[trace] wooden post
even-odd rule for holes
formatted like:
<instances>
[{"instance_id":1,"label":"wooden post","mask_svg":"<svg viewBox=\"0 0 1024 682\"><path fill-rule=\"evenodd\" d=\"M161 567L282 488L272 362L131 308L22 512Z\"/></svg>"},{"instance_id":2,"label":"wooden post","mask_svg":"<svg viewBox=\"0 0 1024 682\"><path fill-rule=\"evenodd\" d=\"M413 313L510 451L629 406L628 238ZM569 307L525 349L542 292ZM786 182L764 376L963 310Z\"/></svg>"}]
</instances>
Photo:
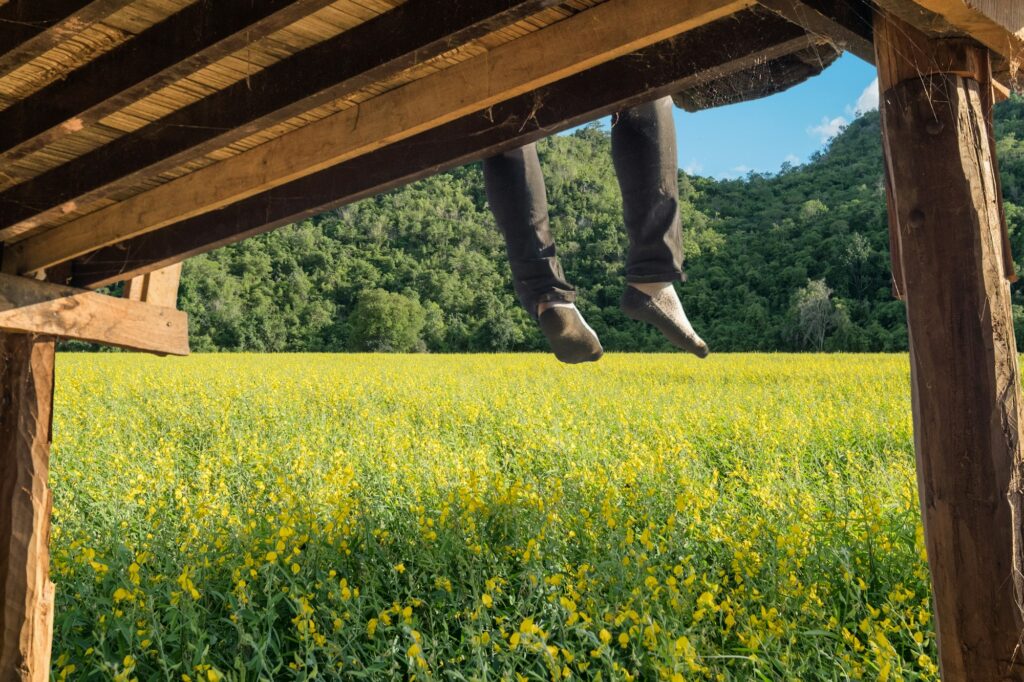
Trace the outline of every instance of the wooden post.
<instances>
[{"instance_id":1,"label":"wooden post","mask_svg":"<svg viewBox=\"0 0 1024 682\"><path fill-rule=\"evenodd\" d=\"M53 617L54 585L49 579L49 541L51 494L47 485L54 372L54 340L50 337L0 333L0 595L3 599L0 624L0 682L43 682L49 679Z\"/></svg>"},{"instance_id":2,"label":"wooden post","mask_svg":"<svg viewBox=\"0 0 1024 682\"><path fill-rule=\"evenodd\" d=\"M183 263L179 263L135 277L128 281L125 286L123 297L130 300L148 303L159 306L177 309L177 300Z\"/></svg>"},{"instance_id":3,"label":"wooden post","mask_svg":"<svg viewBox=\"0 0 1024 682\"><path fill-rule=\"evenodd\" d=\"M910 339L912 393L919 490L932 583L943 681L1024 680L1018 643L1021 632L1019 570L1021 478L1021 387L1012 320L994 150L988 132L991 96L990 56L986 48L965 40L934 40L886 14L876 15L875 42L881 92L884 141L892 210L890 227L899 259L897 287L906 299Z\"/></svg>"}]
</instances>

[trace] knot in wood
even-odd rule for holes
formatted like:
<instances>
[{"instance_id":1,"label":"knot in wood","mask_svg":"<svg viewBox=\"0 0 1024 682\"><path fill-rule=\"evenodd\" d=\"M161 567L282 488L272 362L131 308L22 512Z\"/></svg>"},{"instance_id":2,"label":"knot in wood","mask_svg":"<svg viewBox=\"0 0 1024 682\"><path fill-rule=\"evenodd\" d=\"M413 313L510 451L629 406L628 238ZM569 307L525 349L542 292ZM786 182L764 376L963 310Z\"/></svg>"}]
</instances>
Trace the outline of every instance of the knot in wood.
<instances>
[{"instance_id":1,"label":"knot in wood","mask_svg":"<svg viewBox=\"0 0 1024 682\"><path fill-rule=\"evenodd\" d=\"M909 213L907 226L912 230L918 230L924 226L926 217L924 211L919 208L915 208Z\"/></svg>"}]
</instances>

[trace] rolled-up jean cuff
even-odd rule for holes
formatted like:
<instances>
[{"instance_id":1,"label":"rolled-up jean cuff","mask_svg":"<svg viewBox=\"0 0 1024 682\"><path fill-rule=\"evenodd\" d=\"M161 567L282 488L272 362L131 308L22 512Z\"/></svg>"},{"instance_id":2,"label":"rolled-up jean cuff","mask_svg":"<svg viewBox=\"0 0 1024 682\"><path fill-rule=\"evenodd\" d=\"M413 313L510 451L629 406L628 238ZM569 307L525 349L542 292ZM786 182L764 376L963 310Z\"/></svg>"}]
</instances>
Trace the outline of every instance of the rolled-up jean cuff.
<instances>
[{"instance_id":1,"label":"rolled-up jean cuff","mask_svg":"<svg viewBox=\"0 0 1024 682\"><path fill-rule=\"evenodd\" d=\"M677 281L682 282L686 282L686 273L678 271L670 271L670 272L640 275L632 274L627 274L625 280L630 283L651 283L672 282Z\"/></svg>"}]
</instances>

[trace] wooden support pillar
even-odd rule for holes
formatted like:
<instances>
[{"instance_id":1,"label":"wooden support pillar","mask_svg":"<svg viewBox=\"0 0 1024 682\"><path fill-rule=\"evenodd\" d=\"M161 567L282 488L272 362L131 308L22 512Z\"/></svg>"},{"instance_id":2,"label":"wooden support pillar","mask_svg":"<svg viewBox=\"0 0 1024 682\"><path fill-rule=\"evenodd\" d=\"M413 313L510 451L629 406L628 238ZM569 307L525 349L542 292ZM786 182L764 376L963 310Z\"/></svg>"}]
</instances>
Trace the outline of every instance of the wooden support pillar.
<instances>
[{"instance_id":1,"label":"wooden support pillar","mask_svg":"<svg viewBox=\"0 0 1024 682\"><path fill-rule=\"evenodd\" d=\"M48 474L54 371L55 342L52 337L0 333L0 591L3 601L0 620L0 682L43 682L49 679L53 619L54 585L49 579L49 540L51 496L48 486Z\"/></svg>"},{"instance_id":2,"label":"wooden support pillar","mask_svg":"<svg viewBox=\"0 0 1024 682\"><path fill-rule=\"evenodd\" d=\"M891 206L891 231L898 262L896 286L906 300L910 339L913 410L919 489L932 582L943 681L1024 680L1021 651L1020 584L1021 482L1021 384L1013 329L997 170L989 130L992 95L990 56L986 48L966 41L932 39L893 18L878 14L874 34L881 91L883 127Z\"/></svg>"},{"instance_id":3,"label":"wooden support pillar","mask_svg":"<svg viewBox=\"0 0 1024 682\"><path fill-rule=\"evenodd\" d=\"M183 264L179 263L135 277L127 282L124 291L123 297L130 300L148 303L169 308L177 308L177 300Z\"/></svg>"}]
</instances>

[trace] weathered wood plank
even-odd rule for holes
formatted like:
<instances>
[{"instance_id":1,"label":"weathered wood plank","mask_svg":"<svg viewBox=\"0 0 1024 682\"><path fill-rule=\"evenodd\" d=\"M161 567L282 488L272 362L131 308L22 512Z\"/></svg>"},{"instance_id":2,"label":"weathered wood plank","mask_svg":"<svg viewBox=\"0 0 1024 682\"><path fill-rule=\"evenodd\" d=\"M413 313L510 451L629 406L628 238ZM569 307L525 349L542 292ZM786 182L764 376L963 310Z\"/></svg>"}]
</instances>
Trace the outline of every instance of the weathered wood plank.
<instances>
[{"instance_id":1,"label":"weathered wood plank","mask_svg":"<svg viewBox=\"0 0 1024 682\"><path fill-rule=\"evenodd\" d=\"M333 0L251 0L242 6L220 0L199 0L48 86L0 111L0 164L14 161L72 133L87 129L108 115L276 31L329 4Z\"/></svg>"},{"instance_id":2,"label":"weathered wood plank","mask_svg":"<svg viewBox=\"0 0 1024 682\"><path fill-rule=\"evenodd\" d=\"M44 682L49 679L55 585L49 580L49 547L51 495L48 485L49 454L54 373L54 339L46 337L0 334L0 594L4 602L0 615L0 680L7 682Z\"/></svg>"},{"instance_id":3,"label":"weathered wood plank","mask_svg":"<svg viewBox=\"0 0 1024 682\"><path fill-rule=\"evenodd\" d=\"M554 133L630 106L733 74L769 59L806 49L812 40L801 28L758 8L724 19L534 91L398 143L249 198L220 210L207 213L93 253L75 263L73 283L90 288L130 277L306 217L481 158L543 138ZM731 39L740 32L750 38L742 42Z\"/></svg>"},{"instance_id":4,"label":"weathered wood plank","mask_svg":"<svg viewBox=\"0 0 1024 682\"><path fill-rule=\"evenodd\" d=\"M27 221L31 224L68 213L77 205L108 196L120 188L158 174L373 83L383 81L408 68L537 12L559 0L446 0L442 12L435 0L412 0L332 38L321 42L154 122L27 181L0 192L0 230Z\"/></svg>"},{"instance_id":5,"label":"weathered wood plank","mask_svg":"<svg viewBox=\"0 0 1024 682\"><path fill-rule=\"evenodd\" d=\"M758 0L762 5L789 20L803 27L810 33L827 38L834 45L845 51L850 52L873 64L875 57L872 37L873 11L870 5L859 0Z\"/></svg>"},{"instance_id":6,"label":"weathered wood plank","mask_svg":"<svg viewBox=\"0 0 1024 682\"><path fill-rule=\"evenodd\" d=\"M956 64L943 41L932 42L905 23L879 13L875 29L887 165L892 195L893 229L900 257L911 347L911 375L919 489L933 589L942 678L949 681L1024 680L1018 644L1021 589L1021 544L1024 452L1021 445L1021 386L1004 259L999 193L985 103L992 82L963 75L987 64L988 52L983 48ZM919 66L931 74L927 79L916 74Z\"/></svg>"},{"instance_id":7,"label":"weathered wood plank","mask_svg":"<svg viewBox=\"0 0 1024 682\"><path fill-rule=\"evenodd\" d=\"M0 331L25 334L42 334L103 344L159 354L189 355L187 314L172 308L102 295L97 293L0 273Z\"/></svg>"},{"instance_id":8,"label":"weathered wood plank","mask_svg":"<svg viewBox=\"0 0 1024 682\"><path fill-rule=\"evenodd\" d=\"M64 39L78 32L129 4L133 0L10 0L0 7L0 76L5 75L20 65L40 55Z\"/></svg>"},{"instance_id":9,"label":"weathered wood plank","mask_svg":"<svg viewBox=\"0 0 1024 682\"><path fill-rule=\"evenodd\" d=\"M731 14L755 3L751 0L613 0L498 48L489 53L433 74L259 146L243 154L202 169L97 212L10 246L4 253L4 271L23 273L37 271L103 247L223 206L417 134L618 57Z\"/></svg>"},{"instance_id":10,"label":"weathered wood plank","mask_svg":"<svg viewBox=\"0 0 1024 682\"><path fill-rule=\"evenodd\" d=\"M1024 41L1024 4L1016 0L913 0L919 5L943 17L946 21L988 45L989 39L1006 48L1008 34ZM1010 56L995 46L989 44L990 48L1005 56Z\"/></svg>"},{"instance_id":11,"label":"weathered wood plank","mask_svg":"<svg viewBox=\"0 0 1024 682\"><path fill-rule=\"evenodd\" d=\"M936 18L949 28L974 38L1007 61L1011 75L1024 65L1024 4L1017 0L911 0L875 0L883 10L889 10L906 21L916 18L909 8L925 9L922 14ZM926 18L921 21L914 22L916 27L926 32L939 26L933 21Z\"/></svg>"},{"instance_id":12,"label":"weathered wood plank","mask_svg":"<svg viewBox=\"0 0 1024 682\"><path fill-rule=\"evenodd\" d=\"M159 270L155 270L131 279L125 286L123 298L164 307L177 308L177 299L182 269L182 263L177 263Z\"/></svg>"}]
</instances>

